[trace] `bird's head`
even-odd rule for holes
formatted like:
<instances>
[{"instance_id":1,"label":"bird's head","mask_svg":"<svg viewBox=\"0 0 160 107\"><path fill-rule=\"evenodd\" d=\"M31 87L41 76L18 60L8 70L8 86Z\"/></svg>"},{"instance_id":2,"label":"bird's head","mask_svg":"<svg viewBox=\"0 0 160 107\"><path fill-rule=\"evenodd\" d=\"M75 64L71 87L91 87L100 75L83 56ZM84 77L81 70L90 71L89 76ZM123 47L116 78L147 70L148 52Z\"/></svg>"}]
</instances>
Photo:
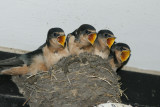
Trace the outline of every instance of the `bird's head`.
<instances>
[{"instance_id":1,"label":"bird's head","mask_svg":"<svg viewBox=\"0 0 160 107\"><path fill-rule=\"evenodd\" d=\"M111 49L111 53L115 55L114 56L117 60L117 61L123 65L125 65L128 61L131 55L131 51L129 46L127 44L123 43L117 43L113 45Z\"/></svg>"},{"instance_id":2,"label":"bird's head","mask_svg":"<svg viewBox=\"0 0 160 107\"><path fill-rule=\"evenodd\" d=\"M48 31L47 40L46 41L47 45L52 47L57 48L65 47L66 42L64 41L66 41L66 37L64 31L60 28L52 28Z\"/></svg>"},{"instance_id":3,"label":"bird's head","mask_svg":"<svg viewBox=\"0 0 160 107\"><path fill-rule=\"evenodd\" d=\"M110 49L114 43L116 38L113 33L109 30L101 30L98 32L97 41L103 45L108 47Z\"/></svg>"},{"instance_id":4,"label":"bird's head","mask_svg":"<svg viewBox=\"0 0 160 107\"><path fill-rule=\"evenodd\" d=\"M93 45L97 37L96 30L92 25L86 24L84 24L80 26L77 30L77 37L75 38L79 39L80 43L84 45L84 46L92 44L90 45Z\"/></svg>"}]
</instances>

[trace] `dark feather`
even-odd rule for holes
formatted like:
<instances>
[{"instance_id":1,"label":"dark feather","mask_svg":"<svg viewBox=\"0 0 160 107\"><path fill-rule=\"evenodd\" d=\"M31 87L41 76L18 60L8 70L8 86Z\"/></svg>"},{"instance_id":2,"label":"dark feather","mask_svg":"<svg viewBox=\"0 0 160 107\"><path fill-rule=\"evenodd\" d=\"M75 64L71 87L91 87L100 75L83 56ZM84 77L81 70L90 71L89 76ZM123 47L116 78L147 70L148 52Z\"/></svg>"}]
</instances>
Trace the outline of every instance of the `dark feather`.
<instances>
[{"instance_id":1,"label":"dark feather","mask_svg":"<svg viewBox=\"0 0 160 107\"><path fill-rule=\"evenodd\" d=\"M34 56L42 54L42 49L37 49L37 50L30 52L26 54L21 55L7 59L3 60L0 61L0 65L1 69L3 67L11 67L22 66L23 64L30 65L32 63L32 59Z\"/></svg>"},{"instance_id":2,"label":"dark feather","mask_svg":"<svg viewBox=\"0 0 160 107\"><path fill-rule=\"evenodd\" d=\"M18 57L13 57L8 59L2 60L0 62L0 67L4 67L7 66L5 67L16 66L20 66L24 64L24 61L22 60Z\"/></svg>"},{"instance_id":3,"label":"dark feather","mask_svg":"<svg viewBox=\"0 0 160 107\"><path fill-rule=\"evenodd\" d=\"M47 44L45 43L38 48L39 49L41 49Z\"/></svg>"}]
</instances>

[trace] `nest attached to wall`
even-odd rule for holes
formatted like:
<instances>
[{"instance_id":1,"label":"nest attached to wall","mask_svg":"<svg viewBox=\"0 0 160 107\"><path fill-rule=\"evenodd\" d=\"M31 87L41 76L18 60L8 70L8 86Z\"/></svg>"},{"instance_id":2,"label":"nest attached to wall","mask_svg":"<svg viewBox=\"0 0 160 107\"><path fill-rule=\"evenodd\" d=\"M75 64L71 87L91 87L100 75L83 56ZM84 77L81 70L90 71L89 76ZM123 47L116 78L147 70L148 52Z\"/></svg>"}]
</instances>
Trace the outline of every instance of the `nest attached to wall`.
<instances>
[{"instance_id":1,"label":"nest attached to wall","mask_svg":"<svg viewBox=\"0 0 160 107\"><path fill-rule=\"evenodd\" d=\"M120 89L120 84L118 81L120 78L111 68L108 62L100 57L95 55L91 55L86 53L84 53L77 56L71 56L64 58L63 58L55 65L53 67L52 71L44 72L39 72L38 74L31 76L13 76L12 79L17 85L20 91L24 96L26 98L26 102L24 102L24 104L29 103L30 107L88 107L97 105L103 103L107 103L108 101L113 102L121 102L120 95L121 97L122 92Z\"/></svg>"}]
</instances>

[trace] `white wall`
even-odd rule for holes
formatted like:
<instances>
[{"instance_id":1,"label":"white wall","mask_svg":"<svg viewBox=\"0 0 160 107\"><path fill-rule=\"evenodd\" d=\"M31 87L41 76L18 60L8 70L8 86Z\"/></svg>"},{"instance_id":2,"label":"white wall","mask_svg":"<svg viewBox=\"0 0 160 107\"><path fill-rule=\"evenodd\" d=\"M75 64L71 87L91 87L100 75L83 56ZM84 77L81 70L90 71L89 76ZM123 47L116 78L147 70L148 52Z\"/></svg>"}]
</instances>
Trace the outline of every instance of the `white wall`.
<instances>
[{"instance_id":1,"label":"white wall","mask_svg":"<svg viewBox=\"0 0 160 107\"><path fill-rule=\"evenodd\" d=\"M40 46L41 44L45 42L47 32L49 28L54 27L61 27L65 30L66 34L73 31L76 28L85 23L92 24L98 30L106 28L110 29L114 33L117 38L116 42L124 42L130 45L132 51L132 55L130 60L127 66L130 66L148 69L160 70L160 57L159 59L160 51L160 38L159 34L160 26L160 0L5 0L0 2L0 46L4 46L8 47L17 48L25 50L33 50Z\"/></svg>"}]
</instances>

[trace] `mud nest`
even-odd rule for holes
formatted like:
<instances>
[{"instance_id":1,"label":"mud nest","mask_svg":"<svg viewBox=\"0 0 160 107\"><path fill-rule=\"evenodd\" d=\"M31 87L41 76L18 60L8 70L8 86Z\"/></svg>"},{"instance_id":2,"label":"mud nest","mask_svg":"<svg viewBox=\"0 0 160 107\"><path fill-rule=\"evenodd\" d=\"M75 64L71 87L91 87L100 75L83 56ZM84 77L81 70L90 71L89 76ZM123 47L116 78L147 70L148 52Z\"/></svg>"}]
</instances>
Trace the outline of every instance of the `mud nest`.
<instances>
[{"instance_id":1,"label":"mud nest","mask_svg":"<svg viewBox=\"0 0 160 107\"><path fill-rule=\"evenodd\" d=\"M12 79L17 85L20 91L24 96L26 98L26 102L24 102L24 104L29 103L30 107L91 107L97 105L101 103L107 103L108 101L113 102L121 102L120 97L121 95L120 84L118 83L119 77L116 73L117 72L113 72L109 65L107 61L102 59L101 57L84 53L77 56L70 56L66 58L62 58L57 64L53 66L52 70L47 72L40 72L37 74L33 76L13 76Z\"/></svg>"}]
</instances>

